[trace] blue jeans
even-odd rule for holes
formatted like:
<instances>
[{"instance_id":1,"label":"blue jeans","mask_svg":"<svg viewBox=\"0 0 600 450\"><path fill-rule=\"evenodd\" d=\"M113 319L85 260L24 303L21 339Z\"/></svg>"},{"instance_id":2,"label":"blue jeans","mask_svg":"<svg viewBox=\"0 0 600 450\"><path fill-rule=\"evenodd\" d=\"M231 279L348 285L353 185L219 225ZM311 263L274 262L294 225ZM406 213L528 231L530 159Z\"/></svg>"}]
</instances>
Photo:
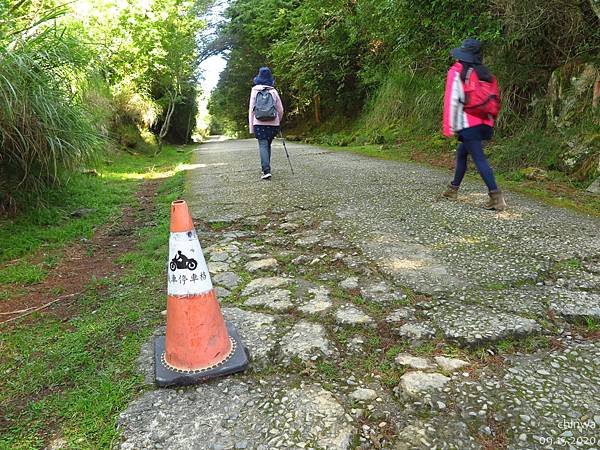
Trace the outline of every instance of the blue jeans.
<instances>
[{"instance_id":1,"label":"blue jeans","mask_svg":"<svg viewBox=\"0 0 600 450\"><path fill-rule=\"evenodd\" d=\"M459 133L459 139L461 142L457 149L456 158L456 166L454 180L450 183L457 188L461 184L467 169L467 158L469 153L478 171L489 191L497 190L497 186L493 172L487 161L483 151L483 140L488 140L492 138L493 129L486 124L461 130Z\"/></svg>"},{"instance_id":2,"label":"blue jeans","mask_svg":"<svg viewBox=\"0 0 600 450\"><path fill-rule=\"evenodd\" d=\"M258 139L260 157L261 159L261 166L263 174L271 173L270 163L271 153L271 147L272 139Z\"/></svg>"}]
</instances>

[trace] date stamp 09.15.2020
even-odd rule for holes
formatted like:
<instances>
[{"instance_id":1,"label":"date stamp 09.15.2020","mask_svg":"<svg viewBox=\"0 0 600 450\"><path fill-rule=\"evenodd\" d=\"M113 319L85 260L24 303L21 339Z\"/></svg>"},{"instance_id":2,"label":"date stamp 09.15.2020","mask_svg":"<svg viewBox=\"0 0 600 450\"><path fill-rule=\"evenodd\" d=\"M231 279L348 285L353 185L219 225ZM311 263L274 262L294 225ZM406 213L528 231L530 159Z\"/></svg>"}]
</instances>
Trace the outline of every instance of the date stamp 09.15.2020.
<instances>
[{"instance_id":1,"label":"date stamp 09.15.2020","mask_svg":"<svg viewBox=\"0 0 600 450\"><path fill-rule=\"evenodd\" d=\"M596 424L596 420L591 419L583 420L564 419L557 423L557 427L561 430L561 434L557 436L538 436L537 439L541 445L553 447L570 447L593 446L600 443L600 424Z\"/></svg>"}]
</instances>

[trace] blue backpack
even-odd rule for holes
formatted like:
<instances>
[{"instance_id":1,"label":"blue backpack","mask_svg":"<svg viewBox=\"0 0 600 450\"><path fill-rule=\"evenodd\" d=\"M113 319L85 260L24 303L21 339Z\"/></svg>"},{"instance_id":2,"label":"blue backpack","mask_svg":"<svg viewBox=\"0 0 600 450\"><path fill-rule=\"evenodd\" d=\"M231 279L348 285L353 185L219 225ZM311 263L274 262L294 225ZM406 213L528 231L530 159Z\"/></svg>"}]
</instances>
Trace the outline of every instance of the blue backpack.
<instances>
[{"instance_id":1,"label":"blue backpack","mask_svg":"<svg viewBox=\"0 0 600 450\"><path fill-rule=\"evenodd\" d=\"M264 121L270 121L275 120L277 116L277 112L275 106L275 100L270 92L271 88L265 86L265 88L257 92L255 105L254 108L254 115L257 120Z\"/></svg>"}]
</instances>

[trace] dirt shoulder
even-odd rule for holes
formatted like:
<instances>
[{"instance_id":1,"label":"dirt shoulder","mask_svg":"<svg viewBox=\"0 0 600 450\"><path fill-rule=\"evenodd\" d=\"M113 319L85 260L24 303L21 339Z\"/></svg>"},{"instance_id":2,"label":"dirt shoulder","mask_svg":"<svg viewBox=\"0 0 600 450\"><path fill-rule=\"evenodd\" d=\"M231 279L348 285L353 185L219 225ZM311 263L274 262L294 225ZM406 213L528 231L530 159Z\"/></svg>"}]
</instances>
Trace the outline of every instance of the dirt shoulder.
<instances>
[{"instance_id":1,"label":"dirt shoulder","mask_svg":"<svg viewBox=\"0 0 600 450\"><path fill-rule=\"evenodd\" d=\"M0 303L0 324L13 322L34 312L48 308L54 314L63 318L69 318L73 313L73 300L84 291L86 286L93 281L99 281L119 275L123 268L118 261L119 257L125 253L134 249L137 244L135 231L149 221L152 216L155 195L161 180L149 180L143 182L135 195L135 203L125 206L117 219L99 229L90 240L83 239L59 250L60 260L56 266L50 270L47 276L41 283L25 286L13 286L20 292L16 296ZM20 260L13 263L18 264Z\"/></svg>"}]
</instances>

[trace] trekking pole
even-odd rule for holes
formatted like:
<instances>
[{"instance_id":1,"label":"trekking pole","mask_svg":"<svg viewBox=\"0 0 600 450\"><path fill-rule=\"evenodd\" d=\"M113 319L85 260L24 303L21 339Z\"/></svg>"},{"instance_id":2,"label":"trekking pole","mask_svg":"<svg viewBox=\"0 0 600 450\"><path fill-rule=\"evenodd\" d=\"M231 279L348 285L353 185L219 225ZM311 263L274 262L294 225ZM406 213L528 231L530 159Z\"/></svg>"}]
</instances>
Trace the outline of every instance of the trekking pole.
<instances>
[{"instance_id":1,"label":"trekking pole","mask_svg":"<svg viewBox=\"0 0 600 450\"><path fill-rule=\"evenodd\" d=\"M281 130L280 131L280 136L282 140L283 145L291 171L294 176L294 171L292 166L290 158L286 145L286 143Z\"/></svg>"}]
</instances>

